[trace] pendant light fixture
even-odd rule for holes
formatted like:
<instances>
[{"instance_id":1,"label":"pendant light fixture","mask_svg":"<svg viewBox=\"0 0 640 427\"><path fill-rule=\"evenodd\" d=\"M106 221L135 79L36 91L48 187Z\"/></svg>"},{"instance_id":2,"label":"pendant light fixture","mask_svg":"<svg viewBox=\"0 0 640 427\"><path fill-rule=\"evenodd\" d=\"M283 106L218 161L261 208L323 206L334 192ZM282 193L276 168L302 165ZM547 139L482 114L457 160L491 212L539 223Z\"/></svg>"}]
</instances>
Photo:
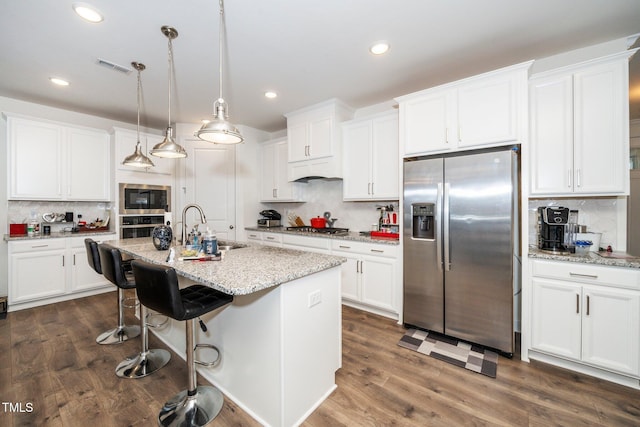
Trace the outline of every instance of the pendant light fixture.
<instances>
[{"instance_id":1,"label":"pendant light fixture","mask_svg":"<svg viewBox=\"0 0 640 427\"><path fill-rule=\"evenodd\" d=\"M140 139L140 109L141 87L141 72L146 68L144 64L137 62L132 62L131 64L137 71L137 141L134 153L126 157L122 163L123 165L144 168L153 167L154 165L150 159L142 153Z\"/></svg>"},{"instance_id":2,"label":"pendant light fixture","mask_svg":"<svg viewBox=\"0 0 640 427\"><path fill-rule=\"evenodd\" d=\"M173 63L173 55L172 40L178 36L178 32L175 28L168 26L162 26L161 30L168 40L168 62L169 74L168 109L169 113L168 118L168 125L164 140L160 143L154 146L150 153L152 155L165 158L183 158L188 156L185 149L173 140L173 130L171 126L171 99L172 85Z\"/></svg>"},{"instance_id":3,"label":"pendant light fixture","mask_svg":"<svg viewBox=\"0 0 640 427\"><path fill-rule=\"evenodd\" d=\"M235 144L243 142L243 138L237 128L227 120L228 116L227 113L228 107L223 98L223 55L224 15L224 9L223 0L219 0L220 10L219 35L219 97L214 104L214 118L199 129L195 135L199 138L205 141L221 144Z\"/></svg>"}]
</instances>

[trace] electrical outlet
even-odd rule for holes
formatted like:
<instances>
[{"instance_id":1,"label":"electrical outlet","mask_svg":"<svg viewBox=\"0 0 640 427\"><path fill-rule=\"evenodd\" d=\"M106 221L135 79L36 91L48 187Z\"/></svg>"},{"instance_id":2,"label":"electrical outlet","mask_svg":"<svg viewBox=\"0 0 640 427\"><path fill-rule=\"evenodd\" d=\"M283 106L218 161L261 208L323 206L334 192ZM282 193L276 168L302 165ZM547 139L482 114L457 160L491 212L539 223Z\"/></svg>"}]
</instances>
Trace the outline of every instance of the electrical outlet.
<instances>
[{"instance_id":1,"label":"electrical outlet","mask_svg":"<svg viewBox=\"0 0 640 427\"><path fill-rule=\"evenodd\" d=\"M308 299L308 307L312 307L322 302L322 294L320 290L318 290L309 294Z\"/></svg>"}]
</instances>

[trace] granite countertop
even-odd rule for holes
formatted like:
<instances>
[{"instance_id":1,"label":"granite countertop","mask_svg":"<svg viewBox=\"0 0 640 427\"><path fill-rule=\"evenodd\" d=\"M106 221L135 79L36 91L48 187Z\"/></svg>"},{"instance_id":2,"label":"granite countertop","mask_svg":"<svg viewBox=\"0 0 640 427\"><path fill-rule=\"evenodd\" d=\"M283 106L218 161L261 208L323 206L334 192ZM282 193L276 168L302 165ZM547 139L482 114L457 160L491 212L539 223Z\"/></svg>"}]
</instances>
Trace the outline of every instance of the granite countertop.
<instances>
[{"instance_id":1,"label":"granite countertop","mask_svg":"<svg viewBox=\"0 0 640 427\"><path fill-rule=\"evenodd\" d=\"M175 247L175 260L170 263L166 261L170 251L157 251L148 237L113 241L109 242L126 254L155 264L168 265L174 268L178 274L231 295L245 295L253 293L324 270L341 265L347 260L342 257L289 249L279 248L255 244L224 241L219 241L219 245L231 243L241 245L241 248L228 250L221 261L179 261L181 247Z\"/></svg>"},{"instance_id":2,"label":"granite countertop","mask_svg":"<svg viewBox=\"0 0 640 427\"><path fill-rule=\"evenodd\" d=\"M590 252L585 256L572 254L564 255L553 254L542 251L535 247L530 247L528 253L529 258L552 260L608 266L631 268L640 268L640 257L636 257L622 252Z\"/></svg>"},{"instance_id":3,"label":"granite countertop","mask_svg":"<svg viewBox=\"0 0 640 427\"><path fill-rule=\"evenodd\" d=\"M40 235L31 237L26 235L11 236L7 234L4 235L3 240L8 242L9 241L32 240L53 239L60 238L88 236L103 235L115 235L116 231L104 230L98 231L66 232L53 232L49 235L43 235L41 232Z\"/></svg>"},{"instance_id":4,"label":"granite countertop","mask_svg":"<svg viewBox=\"0 0 640 427\"><path fill-rule=\"evenodd\" d=\"M399 245L399 239L383 238L373 238L366 235L362 235L358 232L349 231L348 234L338 235L302 231L288 230L284 227L273 227L269 228L265 227L245 227L245 230L270 233L287 234L300 236L304 236L329 239L355 241L368 243L392 245Z\"/></svg>"}]
</instances>

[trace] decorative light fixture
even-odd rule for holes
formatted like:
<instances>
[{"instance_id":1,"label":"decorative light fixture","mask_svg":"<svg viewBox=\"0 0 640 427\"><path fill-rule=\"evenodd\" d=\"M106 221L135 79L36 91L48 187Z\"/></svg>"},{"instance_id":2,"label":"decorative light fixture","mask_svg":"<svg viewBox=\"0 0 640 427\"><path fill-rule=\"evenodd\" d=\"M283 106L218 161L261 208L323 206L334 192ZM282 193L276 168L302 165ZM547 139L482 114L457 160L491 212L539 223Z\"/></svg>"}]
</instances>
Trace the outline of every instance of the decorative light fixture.
<instances>
[{"instance_id":1,"label":"decorative light fixture","mask_svg":"<svg viewBox=\"0 0 640 427\"><path fill-rule=\"evenodd\" d=\"M141 72L147 67L143 64L138 62L132 62L131 64L137 71L137 141L134 153L126 157L122 163L123 165L143 168L152 167L154 166L153 162L141 152L140 133L140 109L141 87Z\"/></svg>"},{"instance_id":2,"label":"decorative light fixture","mask_svg":"<svg viewBox=\"0 0 640 427\"><path fill-rule=\"evenodd\" d=\"M223 98L223 59L224 11L223 0L219 0L220 10L219 37L219 97L214 104L214 118L210 121L202 126L194 135L205 141L221 144L234 144L243 142L243 138L237 128L227 120L227 105Z\"/></svg>"},{"instance_id":3,"label":"decorative light fixture","mask_svg":"<svg viewBox=\"0 0 640 427\"><path fill-rule=\"evenodd\" d=\"M187 153L184 148L175 142L172 135L173 131L171 124L171 100L172 82L173 60L173 55L172 40L178 36L178 32L175 28L168 26L162 26L161 30L168 40L168 61L169 75L168 108L168 126L166 130L165 139L160 143L154 146L152 150L150 150L150 154L158 157L169 158L182 158L187 157Z\"/></svg>"}]
</instances>

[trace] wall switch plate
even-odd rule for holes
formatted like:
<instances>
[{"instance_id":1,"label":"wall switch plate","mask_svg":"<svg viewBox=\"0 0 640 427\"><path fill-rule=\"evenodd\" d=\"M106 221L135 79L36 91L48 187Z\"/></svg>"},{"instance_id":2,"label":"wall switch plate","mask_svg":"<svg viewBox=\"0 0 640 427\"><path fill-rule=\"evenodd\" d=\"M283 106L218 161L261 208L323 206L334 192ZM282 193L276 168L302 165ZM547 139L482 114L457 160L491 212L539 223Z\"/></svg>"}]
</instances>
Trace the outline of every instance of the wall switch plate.
<instances>
[{"instance_id":1,"label":"wall switch plate","mask_svg":"<svg viewBox=\"0 0 640 427\"><path fill-rule=\"evenodd\" d=\"M322 294L320 290L318 290L309 294L308 299L308 307L312 307L322 302Z\"/></svg>"}]
</instances>

